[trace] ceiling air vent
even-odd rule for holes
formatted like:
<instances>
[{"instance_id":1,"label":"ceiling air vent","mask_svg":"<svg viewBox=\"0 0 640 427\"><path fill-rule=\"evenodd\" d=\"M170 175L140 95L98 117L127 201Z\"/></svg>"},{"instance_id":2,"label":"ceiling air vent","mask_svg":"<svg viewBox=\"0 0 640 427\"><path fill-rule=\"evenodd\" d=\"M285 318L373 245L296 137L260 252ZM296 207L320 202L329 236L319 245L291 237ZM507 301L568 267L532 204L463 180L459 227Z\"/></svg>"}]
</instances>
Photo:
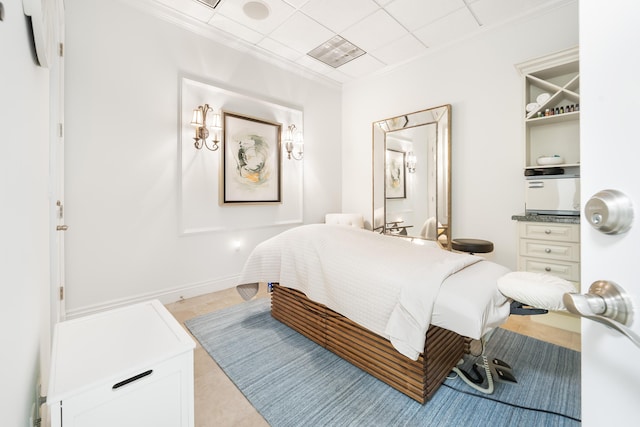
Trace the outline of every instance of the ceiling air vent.
<instances>
[{"instance_id":1,"label":"ceiling air vent","mask_svg":"<svg viewBox=\"0 0 640 427\"><path fill-rule=\"evenodd\" d=\"M214 9L217 7L221 0L195 0L198 2L204 5L213 9Z\"/></svg>"},{"instance_id":2,"label":"ceiling air vent","mask_svg":"<svg viewBox=\"0 0 640 427\"><path fill-rule=\"evenodd\" d=\"M366 52L359 48L340 36L335 36L306 54L334 68L337 68L352 60L364 55Z\"/></svg>"}]
</instances>

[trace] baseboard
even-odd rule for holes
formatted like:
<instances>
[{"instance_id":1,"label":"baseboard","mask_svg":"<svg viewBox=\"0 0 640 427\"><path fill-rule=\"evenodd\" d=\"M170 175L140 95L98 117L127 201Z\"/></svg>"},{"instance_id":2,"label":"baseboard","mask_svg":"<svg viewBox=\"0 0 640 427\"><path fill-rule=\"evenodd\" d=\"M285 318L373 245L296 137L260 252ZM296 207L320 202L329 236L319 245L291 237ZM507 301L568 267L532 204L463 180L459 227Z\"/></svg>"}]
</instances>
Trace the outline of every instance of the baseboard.
<instances>
[{"instance_id":1,"label":"baseboard","mask_svg":"<svg viewBox=\"0 0 640 427\"><path fill-rule=\"evenodd\" d=\"M93 314L137 303L155 299L159 300L162 304L166 304L193 297L234 287L237 284L238 276L234 275L235 276L214 280L190 284L171 289L166 289L155 292L146 293L124 298L72 309L66 311L65 315L65 319L71 319Z\"/></svg>"}]
</instances>

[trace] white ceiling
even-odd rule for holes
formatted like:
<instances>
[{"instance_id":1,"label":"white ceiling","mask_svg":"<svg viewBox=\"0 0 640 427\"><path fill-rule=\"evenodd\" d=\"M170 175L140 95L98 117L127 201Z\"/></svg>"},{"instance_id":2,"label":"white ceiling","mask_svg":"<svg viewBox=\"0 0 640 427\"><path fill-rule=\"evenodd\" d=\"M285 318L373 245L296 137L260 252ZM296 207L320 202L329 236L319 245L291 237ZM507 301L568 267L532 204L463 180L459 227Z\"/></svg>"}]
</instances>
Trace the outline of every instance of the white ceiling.
<instances>
[{"instance_id":1,"label":"white ceiling","mask_svg":"<svg viewBox=\"0 0 640 427\"><path fill-rule=\"evenodd\" d=\"M271 57L342 83L395 66L474 35L489 28L566 3L573 0L222 0L214 10L196 0L152 0L155 7L171 15L173 22L181 21L192 29L205 29L219 41L230 41L234 45L263 56ZM306 53L338 34L364 50L365 54L335 69L310 57ZM259 1L268 7L270 14L265 20L255 20L244 14L243 6L250 1Z\"/></svg>"}]
</instances>

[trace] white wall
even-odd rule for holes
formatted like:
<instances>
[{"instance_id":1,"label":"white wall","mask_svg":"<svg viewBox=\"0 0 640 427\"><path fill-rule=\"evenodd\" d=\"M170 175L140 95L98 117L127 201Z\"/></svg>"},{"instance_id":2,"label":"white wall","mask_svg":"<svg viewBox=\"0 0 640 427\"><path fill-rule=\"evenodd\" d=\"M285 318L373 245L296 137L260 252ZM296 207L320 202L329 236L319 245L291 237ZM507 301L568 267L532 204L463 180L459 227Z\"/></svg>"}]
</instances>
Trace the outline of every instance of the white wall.
<instances>
[{"instance_id":1,"label":"white wall","mask_svg":"<svg viewBox=\"0 0 640 427\"><path fill-rule=\"evenodd\" d=\"M35 396L35 390L39 375L41 336L49 325L49 227L49 202L48 197L49 157L48 135L49 129L49 85L48 70L38 66L32 46L29 22L24 15L21 1L3 1L4 18L0 23L0 50L3 56L0 68L0 162L3 232L0 241L0 287L4 300L0 315L0 335L3 339L0 354L0 404L1 424L8 426L27 426Z\"/></svg>"},{"instance_id":2,"label":"white wall","mask_svg":"<svg viewBox=\"0 0 640 427\"><path fill-rule=\"evenodd\" d=\"M343 165L343 210L371 214L371 191L362 191L371 187L371 123L378 120L448 103L452 105L452 236L492 240L496 247L491 259L511 268L516 269L517 226L510 216L524 212L523 171L524 162L523 99L522 79L514 67L516 63L578 45L578 2L576 1L550 12L495 28L486 29L481 35L442 49L391 72L346 84L343 90L343 159L363 159Z\"/></svg>"},{"instance_id":3,"label":"white wall","mask_svg":"<svg viewBox=\"0 0 640 427\"><path fill-rule=\"evenodd\" d=\"M250 250L259 242L283 230L286 226L258 228L180 236L178 188L181 170L178 156L181 126L178 122L180 101L180 77L187 76L271 102L300 107L304 114L305 145L303 222L321 222L326 212L340 210L341 196L340 154L341 102L339 87L316 82L204 38L120 1L66 0L66 208L69 230L66 234L67 311L70 316L124 302L159 296L168 300L232 286ZM217 196L203 194L202 206L217 209ZM219 153L208 153L213 161L217 161ZM243 242L239 250L233 245L238 241Z\"/></svg>"}]
</instances>

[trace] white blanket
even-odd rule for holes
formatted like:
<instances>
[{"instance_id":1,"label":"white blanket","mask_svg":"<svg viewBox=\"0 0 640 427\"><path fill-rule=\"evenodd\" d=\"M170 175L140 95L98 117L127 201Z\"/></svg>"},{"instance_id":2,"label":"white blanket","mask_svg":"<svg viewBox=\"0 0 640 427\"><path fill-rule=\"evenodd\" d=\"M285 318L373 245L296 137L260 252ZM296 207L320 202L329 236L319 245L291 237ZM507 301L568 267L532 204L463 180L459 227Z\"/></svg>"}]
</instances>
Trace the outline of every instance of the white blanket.
<instances>
[{"instance_id":1,"label":"white blanket","mask_svg":"<svg viewBox=\"0 0 640 427\"><path fill-rule=\"evenodd\" d=\"M400 238L394 238L350 227L317 224L298 227L284 232L258 245L250 255L238 283L276 282L304 293L310 299L323 304L375 333L388 339L399 352L415 361L424 349L426 332L431 322L433 306L441 285L446 278L467 266L479 262L482 258L443 250L433 243L420 246Z\"/></svg>"}]
</instances>

